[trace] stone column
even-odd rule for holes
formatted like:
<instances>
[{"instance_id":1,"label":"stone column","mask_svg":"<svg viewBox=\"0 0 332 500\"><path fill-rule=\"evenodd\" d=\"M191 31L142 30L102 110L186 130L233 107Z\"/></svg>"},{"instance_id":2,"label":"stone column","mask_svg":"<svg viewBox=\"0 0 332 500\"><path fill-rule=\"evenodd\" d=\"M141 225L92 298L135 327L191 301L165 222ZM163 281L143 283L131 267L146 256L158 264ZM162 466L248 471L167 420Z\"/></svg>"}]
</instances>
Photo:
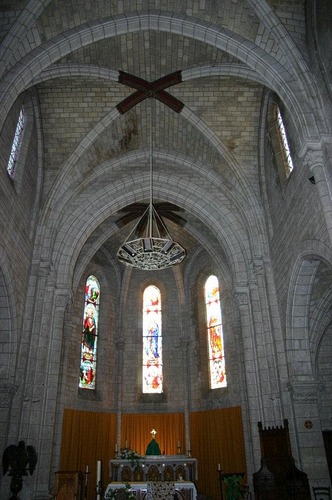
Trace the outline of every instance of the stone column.
<instances>
[{"instance_id":1,"label":"stone column","mask_svg":"<svg viewBox=\"0 0 332 500\"><path fill-rule=\"evenodd\" d=\"M18 386L14 384L6 383L2 383L0 386L0 449L2 453L9 444L17 444L17 442L12 443L7 442L9 433L11 413L12 405L14 396L18 388ZM3 476L0 473L0 488L1 486Z\"/></svg>"},{"instance_id":2,"label":"stone column","mask_svg":"<svg viewBox=\"0 0 332 500\"><path fill-rule=\"evenodd\" d=\"M185 443L182 443L183 449L181 450L182 454L186 454L189 450L190 442L190 396L191 392L190 383L190 358L189 360L190 352L190 343L187 339L183 338L181 342L181 346L183 351L184 369L185 384L184 385L185 390L184 399L184 411L185 433Z\"/></svg>"},{"instance_id":3,"label":"stone column","mask_svg":"<svg viewBox=\"0 0 332 500\"><path fill-rule=\"evenodd\" d=\"M71 296L69 289L55 289L53 283L48 282L44 298L44 307L39 332L38 356L34 382L34 399L36 404L31 407L29 426L32 444L37 441L39 454L38 465L34 478L35 492L34 499L41 499L52 498L49 493L55 479L50 476L50 470L52 476L52 459L54 443L54 426L56 418L56 410L58 402L63 337L63 331L65 311Z\"/></svg>"},{"instance_id":4,"label":"stone column","mask_svg":"<svg viewBox=\"0 0 332 500\"><path fill-rule=\"evenodd\" d=\"M296 466L308 474L311 485L330 485L329 475L320 421L318 401L319 388L315 381L306 381L294 380L288 385L293 403L294 415L296 426L296 430L297 448L299 451L298 463L296 460Z\"/></svg>"},{"instance_id":5,"label":"stone column","mask_svg":"<svg viewBox=\"0 0 332 500\"><path fill-rule=\"evenodd\" d=\"M250 282L251 301L256 304L256 308L253 313L256 319L255 324L255 336L259 351L257 354L259 361L259 379L265 381L262 388L263 408L263 412L262 416L265 426L271 425L273 426L282 424L284 418L281 405L281 393L280 382L278 372L278 361L281 362L280 357L285 365L285 348L283 339L275 334L276 330L279 334L278 325L274 323L271 317L270 306L271 296L267 296L268 284L266 265L262 258L256 257L253 262L253 277ZM283 348L278 350L283 354L278 354L277 341ZM257 323L259 319L261 326L257 330Z\"/></svg>"},{"instance_id":6,"label":"stone column","mask_svg":"<svg viewBox=\"0 0 332 500\"><path fill-rule=\"evenodd\" d=\"M248 468L248 477L251 478L253 473L260 468L260 447L258 433L257 422L262 420L263 412L263 402L259 377L256 342L250 300L250 294L249 287L245 286L235 286L235 298L240 314L243 361L246 386L243 391L247 399L247 408L249 421L247 425L250 435L245 435L246 460Z\"/></svg>"},{"instance_id":7,"label":"stone column","mask_svg":"<svg viewBox=\"0 0 332 500\"><path fill-rule=\"evenodd\" d=\"M310 170L313 176L319 195L321 208L325 218L330 241L332 246L332 188L331 181L332 183L331 175L326 168L324 164L325 157L324 156L321 143L314 144L306 150L303 162Z\"/></svg>"},{"instance_id":8,"label":"stone column","mask_svg":"<svg viewBox=\"0 0 332 500\"><path fill-rule=\"evenodd\" d=\"M123 360L125 345L125 341L121 340L116 341L117 363L117 381L116 388L117 386L116 403L116 442L119 451L121 446L121 442L122 408L123 384Z\"/></svg>"}]
</instances>

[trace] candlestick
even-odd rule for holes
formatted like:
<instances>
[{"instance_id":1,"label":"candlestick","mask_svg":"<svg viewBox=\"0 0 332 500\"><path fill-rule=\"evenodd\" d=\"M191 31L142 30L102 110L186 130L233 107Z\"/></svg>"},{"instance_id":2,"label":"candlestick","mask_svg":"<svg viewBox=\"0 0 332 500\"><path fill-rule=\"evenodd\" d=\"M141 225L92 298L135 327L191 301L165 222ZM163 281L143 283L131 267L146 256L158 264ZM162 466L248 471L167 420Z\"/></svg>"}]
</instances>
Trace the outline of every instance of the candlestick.
<instances>
[{"instance_id":1,"label":"candlestick","mask_svg":"<svg viewBox=\"0 0 332 500\"><path fill-rule=\"evenodd\" d=\"M96 487L97 491L97 500L100 500L101 498L102 489L101 476L101 462L99 459L97 462L97 483Z\"/></svg>"},{"instance_id":2,"label":"candlestick","mask_svg":"<svg viewBox=\"0 0 332 500\"><path fill-rule=\"evenodd\" d=\"M97 462L97 484L101 479L101 462L99 459Z\"/></svg>"},{"instance_id":3,"label":"candlestick","mask_svg":"<svg viewBox=\"0 0 332 500\"><path fill-rule=\"evenodd\" d=\"M181 446L180 439L177 444L177 452L179 456L181 453Z\"/></svg>"},{"instance_id":4,"label":"candlestick","mask_svg":"<svg viewBox=\"0 0 332 500\"><path fill-rule=\"evenodd\" d=\"M89 467L90 466L86 465L85 476L85 486L87 486L88 480L89 471Z\"/></svg>"}]
</instances>

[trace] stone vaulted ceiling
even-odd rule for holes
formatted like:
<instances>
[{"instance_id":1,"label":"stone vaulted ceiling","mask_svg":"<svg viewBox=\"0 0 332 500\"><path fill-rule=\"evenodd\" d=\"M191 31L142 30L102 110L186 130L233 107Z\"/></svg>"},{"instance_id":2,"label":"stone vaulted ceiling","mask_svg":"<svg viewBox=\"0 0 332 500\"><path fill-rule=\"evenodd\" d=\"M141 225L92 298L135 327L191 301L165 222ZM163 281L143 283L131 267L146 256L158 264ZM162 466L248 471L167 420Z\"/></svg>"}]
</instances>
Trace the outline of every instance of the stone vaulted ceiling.
<instances>
[{"instance_id":1,"label":"stone vaulted ceiling","mask_svg":"<svg viewBox=\"0 0 332 500\"><path fill-rule=\"evenodd\" d=\"M260 2L252 0L143 0L139 1L99 0L46 0L42 2L16 1L16 18L9 16L3 30L4 36L9 28L17 35L16 52L7 53L7 71L17 71L17 64L30 68L15 79L17 87L36 88L41 109L44 149L43 207L45 221L51 209L62 215L52 221L54 245L62 243L56 236L60 227L75 220L85 227L76 251L91 255L99 248L112 258L131 226L118 227L119 211L128 205L148 201L149 163L152 129L154 160L154 195L157 201L177 204L186 223L182 225L166 220L170 232L190 252L205 244L212 255L216 245L226 246L217 255L229 257L241 245L244 252L248 251L250 238L254 237L263 221L257 202L259 195L259 134L262 99L268 84L269 76L277 85L282 68L292 81L293 62L289 57L286 45L290 43L304 56L304 2L299 0ZM119 112L119 104L138 90L121 81L121 71L150 82L179 71L179 81L164 90L171 99L181 104L181 109L176 110L147 93L141 101L124 113ZM284 46L279 40L284 28L276 23L280 3L284 12L284 23L296 18L299 28ZM219 243L214 235L216 223L222 225ZM95 215L94 221L86 222L89 208ZM274 62L277 69L274 77L269 70ZM6 54L6 39L3 35L3 50ZM13 1L7 11L13 13Z\"/></svg>"}]
</instances>

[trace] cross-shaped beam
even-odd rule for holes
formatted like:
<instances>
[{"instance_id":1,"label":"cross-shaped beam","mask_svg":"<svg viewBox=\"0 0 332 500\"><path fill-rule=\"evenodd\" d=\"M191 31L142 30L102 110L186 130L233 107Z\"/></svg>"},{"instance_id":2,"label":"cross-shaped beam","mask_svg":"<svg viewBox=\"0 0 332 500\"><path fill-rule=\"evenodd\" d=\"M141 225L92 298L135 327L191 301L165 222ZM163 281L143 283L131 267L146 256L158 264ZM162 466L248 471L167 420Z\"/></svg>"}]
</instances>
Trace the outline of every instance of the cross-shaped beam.
<instances>
[{"instance_id":1,"label":"cross-shaped beam","mask_svg":"<svg viewBox=\"0 0 332 500\"><path fill-rule=\"evenodd\" d=\"M184 106L182 102L167 92L165 92L165 89L182 82L181 71L178 71L162 77L153 82L149 82L143 79L122 71L119 71L119 82L130 87L137 89L138 90L119 103L116 107L121 114L125 113L133 107L147 98L156 98L176 112L180 113Z\"/></svg>"}]
</instances>

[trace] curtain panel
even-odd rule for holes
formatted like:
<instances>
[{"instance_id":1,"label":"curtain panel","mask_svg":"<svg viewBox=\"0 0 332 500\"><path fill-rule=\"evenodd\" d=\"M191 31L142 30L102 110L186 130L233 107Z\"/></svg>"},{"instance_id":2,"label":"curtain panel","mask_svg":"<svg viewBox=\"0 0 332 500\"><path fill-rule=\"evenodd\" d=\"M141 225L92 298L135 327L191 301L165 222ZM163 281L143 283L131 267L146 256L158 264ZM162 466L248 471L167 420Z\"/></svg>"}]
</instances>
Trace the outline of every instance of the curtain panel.
<instances>
[{"instance_id":1,"label":"curtain panel","mask_svg":"<svg viewBox=\"0 0 332 500\"><path fill-rule=\"evenodd\" d=\"M116 430L116 415L109 413L102 413L81 411L66 409L64 413L62 436L60 470L65 471L82 471L84 474L88 465L89 471L87 486L87 498L95 498L97 482L97 461L102 461L102 482L104 492L109 480L109 460L114 457Z\"/></svg>"},{"instance_id":2,"label":"curtain panel","mask_svg":"<svg viewBox=\"0 0 332 500\"><path fill-rule=\"evenodd\" d=\"M224 472L242 472L246 473L246 465L241 411L241 407L234 407L230 408L193 412L190 415L190 427L192 455L198 460L198 491L213 498L220 498L220 487L218 477L218 463Z\"/></svg>"},{"instance_id":3,"label":"curtain panel","mask_svg":"<svg viewBox=\"0 0 332 500\"><path fill-rule=\"evenodd\" d=\"M129 448L133 449L142 455L145 455L147 447L152 438L151 432L154 428L157 432L155 439L159 446L162 454L170 455L174 455L178 452L177 447L179 443L183 454L185 451L185 436L184 413L156 414L126 414L122 415L121 424L121 447L124 447L127 440Z\"/></svg>"},{"instance_id":4,"label":"curtain panel","mask_svg":"<svg viewBox=\"0 0 332 500\"><path fill-rule=\"evenodd\" d=\"M190 436L192 456L198 460L198 477L197 488L199 492L214 498L220 498L220 488L218 480L218 466L220 462L223 472L246 472L245 455L241 411L240 407L193 412L190 415ZM102 461L102 483L104 492L109 481L109 459L114 458L116 438L116 414L79 411L67 409L64 413L61 452L61 471L81 471L85 474L86 466L90 467L87 489L87 498L93 498L96 493L96 469L98 460ZM121 438L120 447L124 447L127 441L128 447L145 456L147 446L152 438L151 429L157 430L156 440L160 447L161 453L168 455L175 455L178 451L178 444L180 444L182 454L186 453L184 413L154 414L123 414L121 421Z\"/></svg>"}]
</instances>

